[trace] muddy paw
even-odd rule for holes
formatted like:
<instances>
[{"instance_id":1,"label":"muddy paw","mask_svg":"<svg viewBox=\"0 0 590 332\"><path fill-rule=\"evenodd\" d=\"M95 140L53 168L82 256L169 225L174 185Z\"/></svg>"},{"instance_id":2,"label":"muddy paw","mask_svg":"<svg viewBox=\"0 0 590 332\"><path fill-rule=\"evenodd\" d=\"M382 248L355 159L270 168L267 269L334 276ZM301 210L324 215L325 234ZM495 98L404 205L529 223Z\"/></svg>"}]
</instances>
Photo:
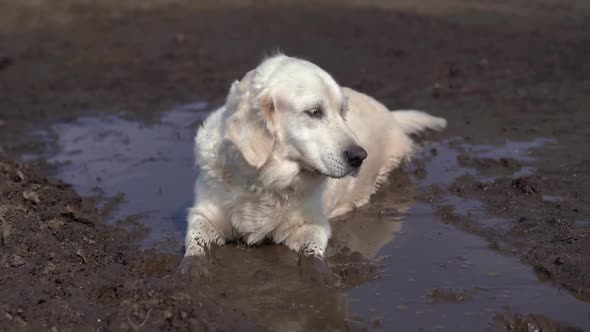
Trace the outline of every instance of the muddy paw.
<instances>
[{"instance_id":1,"label":"muddy paw","mask_svg":"<svg viewBox=\"0 0 590 332\"><path fill-rule=\"evenodd\" d=\"M182 260L178 268L178 272L181 276L189 278L191 280L208 280L211 278L210 265L209 259L205 256L185 256Z\"/></svg>"},{"instance_id":2,"label":"muddy paw","mask_svg":"<svg viewBox=\"0 0 590 332\"><path fill-rule=\"evenodd\" d=\"M310 256L304 255L299 255L298 265L300 278L306 281L319 282L326 286L331 287L338 287L341 285L341 281L339 277L331 271L330 267L325 260L312 255Z\"/></svg>"}]
</instances>

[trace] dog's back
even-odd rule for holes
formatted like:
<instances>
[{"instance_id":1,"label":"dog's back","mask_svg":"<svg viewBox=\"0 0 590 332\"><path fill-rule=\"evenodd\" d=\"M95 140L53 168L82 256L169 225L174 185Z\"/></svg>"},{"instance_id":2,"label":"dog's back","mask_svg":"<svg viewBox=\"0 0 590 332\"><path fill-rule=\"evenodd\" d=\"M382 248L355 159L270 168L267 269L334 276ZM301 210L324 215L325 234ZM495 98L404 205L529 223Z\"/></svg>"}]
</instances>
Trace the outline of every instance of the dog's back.
<instances>
[{"instance_id":1,"label":"dog's back","mask_svg":"<svg viewBox=\"0 0 590 332\"><path fill-rule=\"evenodd\" d=\"M325 194L327 214L331 217L339 216L355 208L366 204L370 198L386 180L389 172L411 156L413 151L413 143L408 135L422 131L426 129L441 130L446 126L446 120L418 111L389 111L385 106L369 96L349 88L343 88L344 93L348 98L349 110L346 116L347 123L355 133L362 145L366 148L368 155L357 176L340 179L330 179Z\"/></svg>"}]
</instances>

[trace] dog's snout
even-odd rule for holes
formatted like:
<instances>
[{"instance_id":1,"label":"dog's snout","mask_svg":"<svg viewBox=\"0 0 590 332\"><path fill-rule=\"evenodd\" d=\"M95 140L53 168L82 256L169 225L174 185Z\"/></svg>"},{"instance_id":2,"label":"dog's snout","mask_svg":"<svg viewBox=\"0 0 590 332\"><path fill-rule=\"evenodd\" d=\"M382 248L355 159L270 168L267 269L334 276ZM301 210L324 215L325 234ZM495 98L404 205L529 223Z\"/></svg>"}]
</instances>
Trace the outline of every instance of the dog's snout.
<instances>
[{"instance_id":1,"label":"dog's snout","mask_svg":"<svg viewBox=\"0 0 590 332\"><path fill-rule=\"evenodd\" d=\"M360 167L362 163L367 157L367 151L363 148L362 147L357 145L353 145L346 149L345 154L347 160L350 166L355 167Z\"/></svg>"}]
</instances>

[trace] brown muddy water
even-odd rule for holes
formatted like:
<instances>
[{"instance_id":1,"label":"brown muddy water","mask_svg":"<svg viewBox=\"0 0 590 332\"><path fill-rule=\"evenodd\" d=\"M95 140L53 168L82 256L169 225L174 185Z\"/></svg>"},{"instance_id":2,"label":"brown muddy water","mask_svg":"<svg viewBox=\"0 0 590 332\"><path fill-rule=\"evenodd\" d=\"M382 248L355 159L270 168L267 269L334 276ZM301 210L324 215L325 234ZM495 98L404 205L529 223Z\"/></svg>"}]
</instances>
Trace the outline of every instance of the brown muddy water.
<instances>
[{"instance_id":1,"label":"brown muddy water","mask_svg":"<svg viewBox=\"0 0 590 332\"><path fill-rule=\"evenodd\" d=\"M295 254L280 246L264 245L254 248L231 244L213 251L213 281L194 285L219 294L228 303L240 309L261 325L272 330L293 331L316 329L342 329L344 321L374 330L419 330L476 331L485 330L499 313L510 311L547 315L554 320L583 328L590 326L590 305L547 282L516 257L498 252L484 238L469 233L445 219L443 210L452 209L454 214L470 219L483 229L501 229L513 221L490 214L482 202L456 195L445 189L465 174L480 181L493 181L497 175L516 177L535 174L535 150L559 148L559 141L544 136L526 141L509 141L496 145L473 145L464 138L422 140L417 158L392 175L391 183L383 188L368 205L333 221L334 235L328 253L330 265L343 281L340 286L319 285L298 274ZM34 134L47 143L45 151L25 153L20 157L25 160L45 160L50 166L48 170L74 187L81 195L97 197L102 208L109 213L111 222L125 222L145 230L142 247L182 255L186 211L193 199L192 188L197 172L193 166L193 137L198 124L207 116L210 105L204 102L196 102L164 112L159 121L148 123L136 121L126 114L86 116L70 122L55 124ZM463 158L466 153L473 160L501 160L507 164L501 174L477 167ZM544 196L545 201L558 202L559 196Z\"/></svg>"}]
</instances>

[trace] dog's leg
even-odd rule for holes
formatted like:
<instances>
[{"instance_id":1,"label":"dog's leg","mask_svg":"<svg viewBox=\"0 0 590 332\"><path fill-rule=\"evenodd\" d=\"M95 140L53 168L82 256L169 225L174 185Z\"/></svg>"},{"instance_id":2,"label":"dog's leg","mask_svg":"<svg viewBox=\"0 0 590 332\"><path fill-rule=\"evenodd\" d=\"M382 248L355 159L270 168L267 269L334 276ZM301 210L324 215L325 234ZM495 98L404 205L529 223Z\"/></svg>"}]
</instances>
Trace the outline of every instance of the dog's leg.
<instances>
[{"instance_id":1,"label":"dog's leg","mask_svg":"<svg viewBox=\"0 0 590 332\"><path fill-rule=\"evenodd\" d=\"M185 248L186 246L185 256L181 262L180 273L190 273L190 275L197 274L198 276L205 277L209 276L209 271L207 266L208 260L206 253L212 243L221 245L226 242L219 233L213 226L210 220L196 208L192 208L189 212L187 234L185 240Z\"/></svg>"},{"instance_id":2,"label":"dog's leg","mask_svg":"<svg viewBox=\"0 0 590 332\"><path fill-rule=\"evenodd\" d=\"M221 245L225 242L217 230L213 226L211 222L196 208L191 208L188 218L187 234L185 240L185 245L186 249L185 256L204 256L207 250L211 244L217 244Z\"/></svg>"},{"instance_id":3,"label":"dog's leg","mask_svg":"<svg viewBox=\"0 0 590 332\"><path fill-rule=\"evenodd\" d=\"M331 272L330 268L325 260L325 253L331 231L329 223L322 224L303 224L293 231L285 240L284 244L293 250L299 253L298 260L298 264L302 278L310 278L315 281L320 280L325 284L330 285L338 285L340 281L338 277Z\"/></svg>"},{"instance_id":4,"label":"dog's leg","mask_svg":"<svg viewBox=\"0 0 590 332\"><path fill-rule=\"evenodd\" d=\"M285 240L284 244L291 249L305 256L313 256L319 259L323 259L331 231L328 222L324 225L314 224L304 224L293 230Z\"/></svg>"}]
</instances>

